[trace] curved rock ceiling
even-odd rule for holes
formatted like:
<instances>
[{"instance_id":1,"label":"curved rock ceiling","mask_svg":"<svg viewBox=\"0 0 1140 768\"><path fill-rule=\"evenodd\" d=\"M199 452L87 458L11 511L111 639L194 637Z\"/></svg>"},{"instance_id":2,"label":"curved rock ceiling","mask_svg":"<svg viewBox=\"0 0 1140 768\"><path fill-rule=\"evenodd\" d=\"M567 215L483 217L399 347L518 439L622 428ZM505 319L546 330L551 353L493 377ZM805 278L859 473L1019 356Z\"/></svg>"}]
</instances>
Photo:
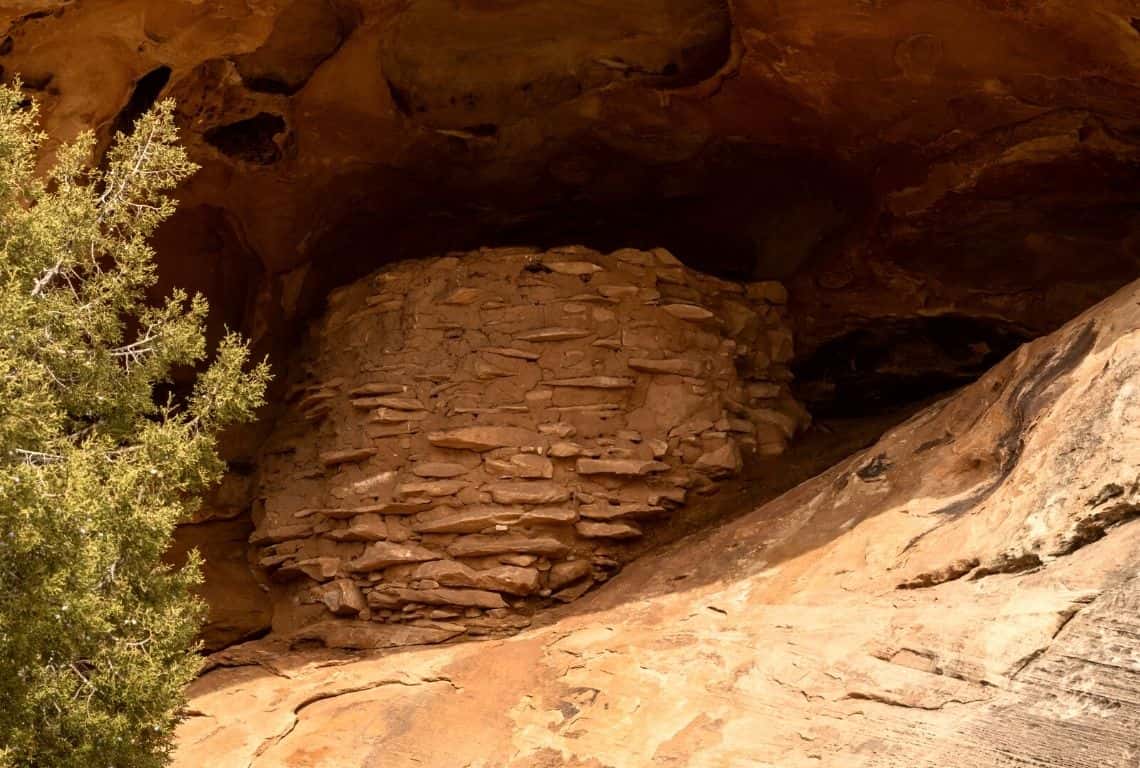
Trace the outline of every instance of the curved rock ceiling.
<instances>
[{"instance_id":1,"label":"curved rock ceiling","mask_svg":"<svg viewBox=\"0 0 1140 768\"><path fill-rule=\"evenodd\" d=\"M733 277L785 279L791 286L801 350L806 354L874 318L955 314L999 320L1033 336L1051 328L1135 274L1140 245L1140 11L1133 0L734 0L600 2L596 0L420 0L402 3L337 0L109 0L90 2L8 2L0 10L10 21L0 63L39 93L53 137L96 124L105 138L158 96L177 97L187 140L203 169L182 193L183 208L160 242L167 277L204 290L224 309L214 319L282 340L290 317L311 312L330 289L392 260L487 244L581 242L598 248L665 246L694 266Z\"/></svg>"}]
</instances>

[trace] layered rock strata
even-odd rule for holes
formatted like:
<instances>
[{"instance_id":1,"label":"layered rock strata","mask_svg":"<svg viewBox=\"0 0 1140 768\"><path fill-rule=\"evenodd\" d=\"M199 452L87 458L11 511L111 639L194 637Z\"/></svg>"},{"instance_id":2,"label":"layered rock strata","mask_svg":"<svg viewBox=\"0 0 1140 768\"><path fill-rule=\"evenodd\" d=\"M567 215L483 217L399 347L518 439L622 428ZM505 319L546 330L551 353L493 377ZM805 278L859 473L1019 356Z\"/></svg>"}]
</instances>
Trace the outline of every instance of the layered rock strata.
<instances>
[{"instance_id":1,"label":"layered rock strata","mask_svg":"<svg viewBox=\"0 0 1140 768\"><path fill-rule=\"evenodd\" d=\"M573 600L609 577L682 508L701 505L755 457L779 455L809 417L787 391L793 339L784 319L785 290L777 283L736 284L690 271L663 249L602 254L579 246L541 252L525 248L500 248L394 265L331 295L328 313L315 325L294 366L287 404L261 454L252 538L260 564L288 599L277 600L276 627L328 640L328 623L336 618L407 625L400 642L426 642L515 631L544 605Z\"/></svg>"}]
</instances>

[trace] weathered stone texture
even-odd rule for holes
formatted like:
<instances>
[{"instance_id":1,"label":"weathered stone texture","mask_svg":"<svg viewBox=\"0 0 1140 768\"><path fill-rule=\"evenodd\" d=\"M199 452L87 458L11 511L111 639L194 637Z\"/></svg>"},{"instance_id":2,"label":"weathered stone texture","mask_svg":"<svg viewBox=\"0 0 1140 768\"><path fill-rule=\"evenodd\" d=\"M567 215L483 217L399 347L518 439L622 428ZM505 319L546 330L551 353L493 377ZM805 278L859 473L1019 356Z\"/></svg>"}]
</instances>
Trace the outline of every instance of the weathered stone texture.
<instances>
[{"instance_id":1,"label":"weathered stone texture","mask_svg":"<svg viewBox=\"0 0 1140 768\"><path fill-rule=\"evenodd\" d=\"M337 768L344 766L557 768L1135 768L1140 758L1140 393L1140 286L1138 282L1049 337L1027 345L969 387L923 410L824 473L742 516L639 558L603 587L575 600L593 564L579 559L554 563L542 578L558 599L573 600L534 628L506 639L362 656L328 648L294 651L281 638L259 641L217 654L213 665L265 663L288 674L272 675L256 667L214 669L190 690L193 717L183 724L174 767ZM300 636L360 648L457 637L465 630L444 611L427 626L332 619ZM417 566L415 576L445 587L493 591L442 560Z\"/></svg>"},{"instance_id":2,"label":"weathered stone texture","mask_svg":"<svg viewBox=\"0 0 1140 768\"><path fill-rule=\"evenodd\" d=\"M341 616L386 623L431 622L439 605L461 609L449 622L486 630L488 615L506 632L518 627L506 614L527 617L553 600L572 599L611 575L634 554L631 544L662 528L679 507L701 503L739 473L750 458L779 454L808 418L789 393L783 291L777 286L741 286L684 269L668 252L625 249L607 255L577 246L544 252L523 248L493 249L392 266L336 293L295 363L288 403L260 457L254 534L261 565L289 599L279 600L275 626L281 630Z\"/></svg>"}]
</instances>

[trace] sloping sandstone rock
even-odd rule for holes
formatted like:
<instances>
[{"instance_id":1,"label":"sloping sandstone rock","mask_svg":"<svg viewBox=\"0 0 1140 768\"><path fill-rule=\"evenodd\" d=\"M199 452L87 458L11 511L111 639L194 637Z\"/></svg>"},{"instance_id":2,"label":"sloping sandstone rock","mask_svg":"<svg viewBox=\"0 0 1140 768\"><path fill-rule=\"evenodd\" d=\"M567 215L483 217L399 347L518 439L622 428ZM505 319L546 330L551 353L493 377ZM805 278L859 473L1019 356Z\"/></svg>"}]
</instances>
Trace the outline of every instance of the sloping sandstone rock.
<instances>
[{"instance_id":1,"label":"sloping sandstone rock","mask_svg":"<svg viewBox=\"0 0 1140 768\"><path fill-rule=\"evenodd\" d=\"M721 529L693 537L634 563L604 587L549 617L544 625L510 638L360 657L333 651L289 651L283 639L228 650L216 663L252 665L210 670L194 685L174 764L306 768L341 766L710 766L991 768L997 765L1132 768L1140 749L1140 579L1135 572L1140 543L1140 284L1135 284L1048 337L1025 346L973 385L893 428L876 445ZM376 638L353 637L356 648L390 645L392 633L447 634L446 625L400 626L332 622L339 633L372 632ZM586 576L586 567L560 564L557 582Z\"/></svg>"}]
</instances>

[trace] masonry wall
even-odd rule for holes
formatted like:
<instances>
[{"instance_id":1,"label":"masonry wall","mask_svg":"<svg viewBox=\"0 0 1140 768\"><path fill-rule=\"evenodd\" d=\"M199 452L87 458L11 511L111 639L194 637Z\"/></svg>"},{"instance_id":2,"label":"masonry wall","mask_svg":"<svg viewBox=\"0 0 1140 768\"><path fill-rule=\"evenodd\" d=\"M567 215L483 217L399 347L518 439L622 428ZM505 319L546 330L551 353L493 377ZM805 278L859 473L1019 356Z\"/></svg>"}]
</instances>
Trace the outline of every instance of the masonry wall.
<instances>
[{"instance_id":1,"label":"masonry wall","mask_svg":"<svg viewBox=\"0 0 1140 768\"><path fill-rule=\"evenodd\" d=\"M786 293L778 283L736 284L691 271L662 249L601 254L579 246L540 252L523 248L500 248L394 265L336 293L293 365L289 401L258 463L253 536L259 563L282 593L276 624L302 640L373 647L511 632L528 625L536 610L573 600L614 574L637 550L637 544L684 508L707 503L756 456L780 454L808 419L787 388L793 340L783 312Z\"/></svg>"}]
</instances>

